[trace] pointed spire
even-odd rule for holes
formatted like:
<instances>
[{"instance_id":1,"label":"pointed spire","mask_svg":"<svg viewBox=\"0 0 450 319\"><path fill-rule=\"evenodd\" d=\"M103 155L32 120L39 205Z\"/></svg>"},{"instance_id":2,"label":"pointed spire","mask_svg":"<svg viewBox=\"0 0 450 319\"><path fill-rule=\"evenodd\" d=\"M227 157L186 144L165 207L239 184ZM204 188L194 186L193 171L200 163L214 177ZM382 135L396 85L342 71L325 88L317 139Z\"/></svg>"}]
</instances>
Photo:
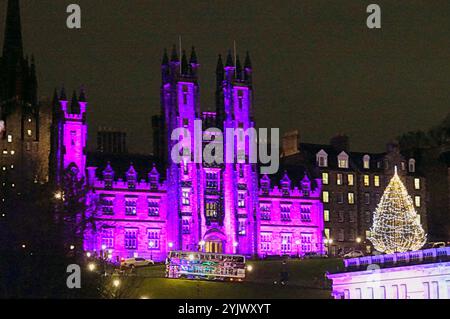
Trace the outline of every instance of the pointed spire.
<instances>
[{"instance_id":1,"label":"pointed spire","mask_svg":"<svg viewBox=\"0 0 450 319\"><path fill-rule=\"evenodd\" d=\"M226 66L229 67L234 67L234 64L232 55L231 50L229 50L227 55Z\"/></svg>"},{"instance_id":2,"label":"pointed spire","mask_svg":"<svg viewBox=\"0 0 450 319\"><path fill-rule=\"evenodd\" d=\"M182 74L188 74L188 63L187 59L186 52L184 49L182 52L182 59L181 70Z\"/></svg>"},{"instance_id":3,"label":"pointed spire","mask_svg":"<svg viewBox=\"0 0 450 319\"><path fill-rule=\"evenodd\" d=\"M249 51L247 51L246 54L245 62L244 63L244 67L245 69L250 68L251 70L252 66L251 60L250 58Z\"/></svg>"},{"instance_id":4,"label":"pointed spire","mask_svg":"<svg viewBox=\"0 0 450 319\"><path fill-rule=\"evenodd\" d=\"M64 84L61 89L60 96L60 100L65 101L67 101L67 98L64 86Z\"/></svg>"},{"instance_id":5,"label":"pointed spire","mask_svg":"<svg viewBox=\"0 0 450 319\"><path fill-rule=\"evenodd\" d=\"M71 104L70 109L71 107L71 113L74 114L78 114L80 113L80 109L77 97L77 94L75 90L74 91L72 97Z\"/></svg>"},{"instance_id":6,"label":"pointed spire","mask_svg":"<svg viewBox=\"0 0 450 319\"><path fill-rule=\"evenodd\" d=\"M22 33L21 28L21 24L20 5L19 0L8 0L7 8L6 23L5 33L4 37L3 56L14 64L16 59L17 60L23 57Z\"/></svg>"},{"instance_id":7,"label":"pointed spire","mask_svg":"<svg viewBox=\"0 0 450 319\"><path fill-rule=\"evenodd\" d=\"M164 48L164 51L162 59L162 65L168 65L169 61L167 50L168 49Z\"/></svg>"},{"instance_id":8,"label":"pointed spire","mask_svg":"<svg viewBox=\"0 0 450 319\"><path fill-rule=\"evenodd\" d=\"M81 86L80 90L79 101L82 102L86 102L86 98L85 87L83 86Z\"/></svg>"},{"instance_id":9,"label":"pointed spire","mask_svg":"<svg viewBox=\"0 0 450 319\"><path fill-rule=\"evenodd\" d=\"M172 49L171 58L171 62L177 62L179 61L177 51L176 45L174 44Z\"/></svg>"},{"instance_id":10,"label":"pointed spire","mask_svg":"<svg viewBox=\"0 0 450 319\"><path fill-rule=\"evenodd\" d=\"M223 73L223 69L224 67L222 59L222 55L220 54L219 53L218 58L216 70L216 73Z\"/></svg>"},{"instance_id":11,"label":"pointed spire","mask_svg":"<svg viewBox=\"0 0 450 319\"><path fill-rule=\"evenodd\" d=\"M237 55L236 58L236 77L237 79L241 79L242 77L242 68L241 63L239 57L239 55Z\"/></svg>"},{"instance_id":12,"label":"pointed spire","mask_svg":"<svg viewBox=\"0 0 450 319\"><path fill-rule=\"evenodd\" d=\"M198 64L198 61L196 53L195 48L193 45L192 47L190 60L190 64Z\"/></svg>"}]
</instances>

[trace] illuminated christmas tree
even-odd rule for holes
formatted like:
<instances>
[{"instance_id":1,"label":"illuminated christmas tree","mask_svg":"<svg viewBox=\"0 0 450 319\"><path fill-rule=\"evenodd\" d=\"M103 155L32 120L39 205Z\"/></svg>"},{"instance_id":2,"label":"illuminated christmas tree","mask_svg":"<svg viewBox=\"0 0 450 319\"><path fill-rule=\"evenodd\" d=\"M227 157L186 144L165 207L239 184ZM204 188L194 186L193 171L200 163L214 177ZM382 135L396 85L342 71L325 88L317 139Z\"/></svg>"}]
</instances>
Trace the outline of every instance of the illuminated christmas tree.
<instances>
[{"instance_id":1,"label":"illuminated christmas tree","mask_svg":"<svg viewBox=\"0 0 450 319\"><path fill-rule=\"evenodd\" d=\"M407 190L397 174L397 168L395 168L395 173L385 191L375 211L373 223L371 230L371 237L369 239L373 244L376 250L386 253L402 252L421 249L426 241L426 235L420 223L418 215L414 207L412 198L408 194Z\"/></svg>"}]
</instances>

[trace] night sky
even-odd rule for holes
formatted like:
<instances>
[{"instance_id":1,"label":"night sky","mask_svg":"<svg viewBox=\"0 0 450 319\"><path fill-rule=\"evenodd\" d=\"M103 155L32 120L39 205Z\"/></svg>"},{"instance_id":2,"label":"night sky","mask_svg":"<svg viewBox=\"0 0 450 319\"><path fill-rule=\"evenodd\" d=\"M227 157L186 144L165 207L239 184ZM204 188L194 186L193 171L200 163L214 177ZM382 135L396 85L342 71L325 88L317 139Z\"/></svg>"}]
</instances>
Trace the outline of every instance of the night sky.
<instances>
[{"instance_id":1,"label":"night sky","mask_svg":"<svg viewBox=\"0 0 450 319\"><path fill-rule=\"evenodd\" d=\"M427 129L439 123L450 110L450 0L369 1L351 0L328 1L314 0L303 1L269 0L248 1L142 0L22 0L22 19L25 53L34 53L37 64L41 96L52 96L53 88L64 83L68 92L82 84L86 86L90 103L89 118L91 147L95 142L95 133L99 124L128 130L130 151L143 153L151 151L151 116L159 112L160 60L164 47L170 48L182 35L184 48L190 51L191 45L195 45L201 66L201 102L203 110L214 109L214 73L218 53L226 54L235 39L243 63L245 51L250 50L254 71L256 121L259 127L280 127L282 132L298 128L303 142L326 143L335 133L345 133L350 136L352 150L382 151L386 142L397 135L410 130ZM82 9L82 30L67 30L65 8L71 3L78 3ZM366 8L371 2L382 6L382 30L369 30L366 25ZM2 33L0 39L2 44L6 0L0 0Z\"/></svg>"}]
</instances>

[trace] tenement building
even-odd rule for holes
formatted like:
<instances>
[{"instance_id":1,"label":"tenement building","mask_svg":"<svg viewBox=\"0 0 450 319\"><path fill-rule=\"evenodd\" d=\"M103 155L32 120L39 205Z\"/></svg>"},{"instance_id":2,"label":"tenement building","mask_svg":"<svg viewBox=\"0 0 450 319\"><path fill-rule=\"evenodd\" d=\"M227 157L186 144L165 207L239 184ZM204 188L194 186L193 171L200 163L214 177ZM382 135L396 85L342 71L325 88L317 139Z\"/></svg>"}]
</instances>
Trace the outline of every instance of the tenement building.
<instances>
[{"instance_id":1,"label":"tenement building","mask_svg":"<svg viewBox=\"0 0 450 319\"><path fill-rule=\"evenodd\" d=\"M301 164L313 173L313 177L321 179L322 189L321 199L323 203L323 212L325 243L329 253L333 255L347 252L351 250L358 249L368 253L373 249L368 239L374 212L386 187L393 175L395 166L397 166L399 174L414 202L415 208L420 215L422 226L423 224L426 231L427 219L427 203L425 179L417 159L401 152L396 143L390 143L387 147L387 151L383 153L355 152L350 151L348 138L342 135L332 138L329 144L298 143L298 134L290 133L286 137L283 143L282 162L283 167L297 167Z\"/></svg>"}]
</instances>

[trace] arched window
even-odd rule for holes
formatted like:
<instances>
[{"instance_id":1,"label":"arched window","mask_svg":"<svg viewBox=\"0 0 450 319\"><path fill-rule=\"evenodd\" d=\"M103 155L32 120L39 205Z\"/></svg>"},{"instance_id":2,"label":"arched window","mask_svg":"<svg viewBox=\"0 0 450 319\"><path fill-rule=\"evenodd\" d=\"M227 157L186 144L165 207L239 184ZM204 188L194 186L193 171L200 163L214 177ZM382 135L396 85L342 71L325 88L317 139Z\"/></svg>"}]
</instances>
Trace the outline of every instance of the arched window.
<instances>
[{"instance_id":1,"label":"arched window","mask_svg":"<svg viewBox=\"0 0 450 319\"><path fill-rule=\"evenodd\" d=\"M409 159L409 162L408 166L409 172L414 173L416 169L415 166L416 163L414 159Z\"/></svg>"},{"instance_id":2,"label":"arched window","mask_svg":"<svg viewBox=\"0 0 450 319\"><path fill-rule=\"evenodd\" d=\"M364 155L363 160L363 165L364 169L369 169L370 167L370 156L368 155Z\"/></svg>"}]
</instances>

